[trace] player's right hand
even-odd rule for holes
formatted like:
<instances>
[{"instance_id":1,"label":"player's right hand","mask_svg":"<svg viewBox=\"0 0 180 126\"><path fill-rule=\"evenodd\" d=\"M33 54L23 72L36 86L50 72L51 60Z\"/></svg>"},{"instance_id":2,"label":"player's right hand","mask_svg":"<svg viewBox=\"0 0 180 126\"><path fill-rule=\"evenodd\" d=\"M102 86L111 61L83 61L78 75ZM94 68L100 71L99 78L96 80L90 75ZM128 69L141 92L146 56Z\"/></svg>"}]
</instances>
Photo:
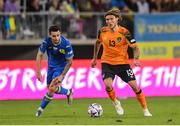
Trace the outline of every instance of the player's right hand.
<instances>
[{"instance_id":1,"label":"player's right hand","mask_svg":"<svg viewBox=\"0 0 180 126\"><path fill-rule=\"evenodd\" d=\"M65 76L64 76L61 74L58 78L58 83L62 83L63 80Z\"/></svg>"},{"instance_id":2,"label":"player's right hand","mask_svg":"<svg viewBox=\"0 0 180 126\"><path fill-rule=\"evenodd\" d=\"M91 63L91 67L93 68L96 67L97 63L97 60L93 59Z\"/></svg>"},{"instance_id":3,"label":"player's right hand","mask_svg":"<svg viewBox=\"0 0 180 126\"><path fill-rule=\"evenodd\" d=\"M42 77L41 72L37 72L37 78L40 82L42 79Z\"/></svg>"},{"instance_id":4,"label":"player's right hand","mask_svg":"<svg viewBox=\"0 0 180 126\"><path fill-rule=\"evenodd\" d=\"M134 64L135 66L140 67L141 65L139 60L138 59L134 59Z\"/></svg>"}]
</instances>

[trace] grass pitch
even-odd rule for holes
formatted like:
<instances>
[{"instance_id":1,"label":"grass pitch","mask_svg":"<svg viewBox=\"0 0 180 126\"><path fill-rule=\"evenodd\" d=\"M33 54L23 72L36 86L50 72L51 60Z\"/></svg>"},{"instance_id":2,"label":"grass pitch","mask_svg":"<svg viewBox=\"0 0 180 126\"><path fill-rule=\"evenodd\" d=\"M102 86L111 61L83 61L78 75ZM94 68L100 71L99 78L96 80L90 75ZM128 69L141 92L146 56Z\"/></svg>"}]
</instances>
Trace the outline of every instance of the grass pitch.
<instances>
[{"instance_id":1,"label":"grass pitch","mask_svg":"<svg viewBox=\"0 0 180 126\"><path fill-rule=\"evenodd\" d=\"M124 124L129 125L130 124L141 125L139 124L148 125L156 124L161 125L180 125L180 97L148 97L147 99L149 108L153 116L151 117L144 117L142 110L139 104L135 98L122 99L121 102L123 107L125 111L125 115L121 116L117 115L113 106L109 99L75 99L71 106L67 105L66 99L53 100L44 111L42 116L39 118L35 117L35 113L41 102L40 100L14 101L0 101L0 125L4 124L5 125L12 125L10 124L17 125L68 125L66 124L75 125L119 125ZM90 104L95 102L101 104L104 110L103 115L99 118L91 118L87 113L87 109Z\"/></svg>"}]
</instances>

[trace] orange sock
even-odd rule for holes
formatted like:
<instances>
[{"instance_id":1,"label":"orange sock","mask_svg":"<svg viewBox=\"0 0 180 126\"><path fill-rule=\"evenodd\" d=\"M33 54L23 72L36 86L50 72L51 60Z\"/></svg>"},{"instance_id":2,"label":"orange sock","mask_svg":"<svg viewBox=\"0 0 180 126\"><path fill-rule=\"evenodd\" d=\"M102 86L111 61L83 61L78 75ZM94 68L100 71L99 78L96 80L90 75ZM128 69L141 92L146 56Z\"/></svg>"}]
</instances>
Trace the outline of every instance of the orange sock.
<instances>
[{"instance_id":1,"label":"orange sock","mask_svg":"<svg viewBox=\"0 0 180 126\"><path fill-rule=\"evenodd\" d=\"M111 91L107 91L106 89L106 91L110 99L114 102L116 99L115 92L113 88Z\"/></svg>"},{"instance_id":2,"label":"orange sock","mask_svg":"<svg viewBox=\"0 0 180 126\"><path fill-rule=\"evenodd\" d=\"M143 108L143 109L147 109L147 105L145 97L143 92L141 90L137 92L136 91L136 95L139 102Z\"/></svg>"}]
</instances>

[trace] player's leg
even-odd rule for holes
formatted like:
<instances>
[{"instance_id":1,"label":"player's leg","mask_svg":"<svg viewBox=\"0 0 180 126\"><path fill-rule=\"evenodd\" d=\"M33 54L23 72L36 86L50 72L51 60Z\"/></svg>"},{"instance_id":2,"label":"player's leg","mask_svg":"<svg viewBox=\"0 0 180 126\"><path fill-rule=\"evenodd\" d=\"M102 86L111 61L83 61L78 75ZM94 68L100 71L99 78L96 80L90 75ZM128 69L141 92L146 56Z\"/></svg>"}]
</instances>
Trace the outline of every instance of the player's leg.
<instances>
[{"instance_id":1,"label":"player's leg","mask_svg":"<svg viewBox=\"0 0 180 126\"><path fill-rule=\"evenodd\" d=\"M73 97L72 96L74 92L73 93L73 89L67 89L61 86L58 86L55 92L56 94L60 94L68 96L67 97L67 101L69 105L71 105L73 100Z\"/></svg>"},{"instance_id":2,"label":"player's leg","mask_svg":"<svg viewBox=\"0 0 180 126\"><path fill-rule=\"evenodd\" d=\"M39 117L40 117L43 111L49 103L53 98L53 94L54 94L52 90L53 90L54 87L52 87L52 83L54 83L50 81L52 81L53 70L48 69L47 79L48 91L43 98L41 104L36 113L36 116ZM49 88L50 86L51 84L51 88Z\"/></svg>"},{"instance_id":3,"label":"player's leg","mask_svg":"<svg viewBox=\"0 0 180 126\"><path fill-rule=\"evenodd\" d=\"M131 68L130 69L130 65L126 65L122 66L122 71L117 75L121 77L121 79L127 83L128 83L135 93L138 100L142 107L144 111L144 116L152 116L152 114L148 111L146 99L143 92L142 91L137 85L135 76Z\"/></svg>"},{"instance_id":4,"label":"player's leg","mask_svg":"<svg viewBox=\"0 0 180 126\"><path fill-rule=\"evenodd\" d=\"M146 99L144 94L141 89L137 86L136 80L131 80L133 81L129 81L128 83L131 87L135 93L138 100L140 104L143 109L144 113L144 116L152 116L152 115L149 111L147 105Z\"/></svg>"},{"instance_id":5,"label":"player's leg","mask_svg":"<svg viewBox=\"0 0 180 126\"><path fill-rule=\"evenodd\" d=\"M102 75L104 83L106 87L106 91L109 97L113 103L113 106L114 104L116 110L119 115L123 115L124 113L124 111L122 107L120 102L116 97L114 89L112 85L113 84L113 80L115 76L109 67L111 67L107 64L104 64L103 62L102 67Z\"/></svg>"},{"instance_id":6,"label":"player's leg","mask_svg":"<svg viewBox=\"0 0 180 126\"><path fill-rule=\"evenodd\" d=\"M104 78L104 80L103 80L106 87L106 91L109 97L113 102L117 100L114 89L112 86L113 80L111 77L106 77L108 78ZM107 75L107 74L106 73L106 75Z\"/></svg>"},{"instance_id":7,"label":"player's leg","mask_svg":"<svg viewBox=\"0 0 180 126\"><path fill-rule=\"evenodd\" d=\"M69 105L71 105L73 100L72 94L73 96L73 90L71 89L67 89L60 85L56 88L55 94L57 94L66 95L67 97L67 101ZM62 70L59 69L55 71L53 75L53 78L55 78L59 76L61 74Z\"/></svg>"}]
</instances>

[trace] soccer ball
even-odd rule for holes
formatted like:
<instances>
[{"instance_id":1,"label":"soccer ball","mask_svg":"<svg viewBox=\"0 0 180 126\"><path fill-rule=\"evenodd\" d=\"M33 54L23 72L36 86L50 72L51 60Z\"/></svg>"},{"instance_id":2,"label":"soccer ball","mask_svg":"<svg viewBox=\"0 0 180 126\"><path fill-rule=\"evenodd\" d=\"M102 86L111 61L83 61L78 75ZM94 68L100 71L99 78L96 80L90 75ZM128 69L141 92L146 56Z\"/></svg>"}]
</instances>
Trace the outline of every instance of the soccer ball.
<instances>
[{"instance_id":1,"label":"soccer ball","mask_svg":"<svg viewBox=\"0 0 180 126\"><path fill-rule=\"evenodd\" d=\"M100 117L102 115L103 111L102 106L101 105L97 103L92 103L94 104L89 105L88 109L88 113L90 116L91 117Z\"/></svg>"}]
</instances>

